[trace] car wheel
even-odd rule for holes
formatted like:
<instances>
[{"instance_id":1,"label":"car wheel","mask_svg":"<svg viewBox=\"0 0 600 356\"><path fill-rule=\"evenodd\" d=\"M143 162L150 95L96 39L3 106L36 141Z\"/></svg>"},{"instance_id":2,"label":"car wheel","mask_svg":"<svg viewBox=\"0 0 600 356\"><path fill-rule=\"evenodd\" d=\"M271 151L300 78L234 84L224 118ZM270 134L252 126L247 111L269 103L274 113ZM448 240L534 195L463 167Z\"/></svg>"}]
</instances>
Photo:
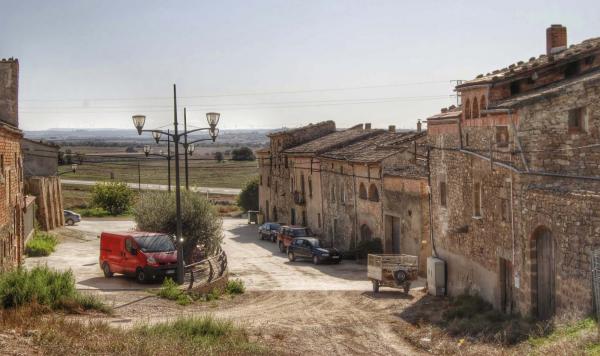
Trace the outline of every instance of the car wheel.
<instances>
[{"instance_id":1,"label":"car wheel","mask_svg":"<svg viewBox=\"0 0 600 356\"><path fill-rule=\"evenodd\" d=\"M136 273L136 280L140 283L144 283L146 280L146 276L144 272L141 268L138 268L137 272Z\"/></svg>"},{"instance_id":2,"label":"car wheel","mask_svg":"<svg viewBox=\"0 0 600 356\"><path fill-rule=\"evenodd\" d=\"M110 268L109 264L105 262L102 267L102 268L105 278L111 278L113 276L113 272L110 269Z\"/></svg>"},{"instance_id":3,"label":"car wheel","mask_svg":"<svg viewBox=\"0 0 600 356\"><path fill-rule=\"evenodd\" d=\"M341 259L339 259L334 262L336 264L340 264L341 263Z\"/></svg>"},{"instance_id":4,"label":"car wheel","mask_svg":"<svg viewBox=\"0 0 600 356\"><path fill-rule=\"evenodd\" d=\"M288 251L288 258L290 262L294 262L295 261L295 257L294 253L290 251L289 253Z\"/></svg>"},{"instance_id":5,"label":"car wheel","mask_svg":"<svg viewBox=\"0 0 600 356\"><path fill-rule=\"evenodd\" d=\"M379 291L379 282L376 280L372 280L372 285L373 293L378 293Z\"/></svg>"},{"instance_id":6,"label":"car wheel","mask_svg":"<svg viewBox=\"0 0 600 356\"><path fill-rule=\"evenodd\" d=\"M264 238L262 234L262 233L259 232L258 234L258 238L261 240L264 240Z\"/></svg>"},{"instance_id":7,"label":"car wheel","mask_svg":"<svg viewBox=\"0 0 600 356\"><path fill-rule=\"evenodd\" d=\"M71 226L75 225L74 224L74 220L73 220L69 218L70 219L68 219L65 221L66 225Z\"/></svg>"},{"instance_id":8,"label":"car wheel","mask_svg":"<svg viewBox=\"0 0 600 356\"><path fill-rule=\"evenodd\" d=\"M313 256L313 262L315 265L319 265L320 263L320 257L318 256Z\"/></svg>"},{"instance_id":9,"label":"car wheel","mask_svg":"<svg viewBox=\"0 0 600 356\"><path fill-rule=\"evenodd\" d=\"M280 241L278 245L279 247L280 252L283 253L284 253L286 249L285 248L284 244Z\"/></svg>"},{"instance_id":10,"label":"car wheel","mask_svg":"<svg viewBox=\"0 0 600 356\"><path fill-rule=\"evenodd\" d=\"M271 242L275 243L277 240L276 236L271 236Z\"/></svg>"}]
</instances>

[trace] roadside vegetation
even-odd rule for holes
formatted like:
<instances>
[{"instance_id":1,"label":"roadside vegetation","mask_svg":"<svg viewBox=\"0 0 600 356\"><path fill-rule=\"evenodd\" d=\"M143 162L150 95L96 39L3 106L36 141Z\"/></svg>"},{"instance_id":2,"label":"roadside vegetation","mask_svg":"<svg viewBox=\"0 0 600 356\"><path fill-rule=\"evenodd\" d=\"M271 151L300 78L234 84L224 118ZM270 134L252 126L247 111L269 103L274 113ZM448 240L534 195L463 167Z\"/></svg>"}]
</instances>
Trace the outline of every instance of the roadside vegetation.
<instances>
[{"instance_id":1,"label":"roadside vegetation","mask_svg":"<svg viewBox=\"0 0 600 356\"><path fill-rule=\"evenodd\" d=\"M49 233L43 232L36 229L33 236L31 238L26 244L25 248L25 252L29 257L33 257L48 256L55 251L55 248L58 243L58 239L53 235Z\"/></svg>"},{"instance_id":2,"label":"roadside vegetation","mask_svg":"<svg viewBox=\"0 0 600 356\"><path fill-rule=\"evenodd\" d=\"M201 246L201 251L207 256L213 255L220 250L223 237L222 222L216 207L201 194L188 191L183 191L181 195L181 203L183 234L184 238L183 245L186 261L194 261L193 256L197 250L197 246ZM163 191L152 191L141 194L133 210L133 214L138 228L143 231L152 231L175 234L176 230L176 195Z\"/></svg>"},{"instance_id":3,"label":"roadside vegetation","mask_svg":"<svg viewBox=\"0 0 600 356\"><path fill-rule=\"evenodd\" d=\"M598 333L598 324L592 319L575 321L569 320L539 321L533 318L505 314L495 309L488 303L478 296L464 295L454 298L437 298L426 296L401 313L402 318L413 325L400 331L405 339L415 346L434 354L444 355L459 354L465 355L524 354L542 355L549 354L572 355L600 355L600 341Z\"/></svg>"},{"instance_id":4,"label":"roadside vegetation","mask_svg":"<svg viewBox=\"0 0 600 356\"><path fill-rule=\"evenodd\" d=\"M237 204L243 211L254 210L259 210L259 199L258 195L259 185L259 177L254 177L245 184L237 198Z\"/></svg>"},{"instance_id":5,"label":"roadside vegetation","mask_svg":"<svg viewBox=\"0 0 600 356\"><path fill-rule=\"evenodd\" d=\"M223 288L212 288L209 292L200 294L201 293L188 292L185 290L180 288L178 284L169 278L166 278L157 293L157 296L166 299L175 301L181 305L188 305L196 301L210 301L217 300L224 296L232 297L236 295L243 294L245 291L245 285L241 279L237 279L229 280Z\"/></svg>"},{"instance_id":6,"label":"roadside vegetation","mask_svg":"<svg viewBox=\"0 0 600 356\"><path fill-rule=\"evenodd\" d=\"M5 309L27 307L40 307L52 310L61 310L69 312L79 312L87 310L95 310L110 313L111 309L94 296L81 293L75 289L75 280L71 271L62 272L50 269L44 265L29 270L22 268L0 274L0 305Z\"/></svg>"},{"instance_id":7,"label":"roadside vegetation","mask_svg":"<svg viewBox=\"0 0 600 356\"><path fill-rule=\"evenodd\" d=\"M92 191L91 201L92 206L103 209L111 215L114 216L120 215L129 211L133 203L134 191L123 182L100 182L95 185Z\"/></svg>"}]
</instances>

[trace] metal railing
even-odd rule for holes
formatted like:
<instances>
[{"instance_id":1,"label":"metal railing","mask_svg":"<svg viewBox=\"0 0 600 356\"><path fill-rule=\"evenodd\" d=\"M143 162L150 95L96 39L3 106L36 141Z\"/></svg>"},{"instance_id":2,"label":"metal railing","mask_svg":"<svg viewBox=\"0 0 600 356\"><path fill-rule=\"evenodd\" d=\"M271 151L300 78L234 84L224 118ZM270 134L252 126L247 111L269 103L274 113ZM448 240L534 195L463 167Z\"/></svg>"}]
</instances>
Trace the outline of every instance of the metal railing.
<instances>
[{"instance_id":1,"label":"metal railing","mask_svg":"<svg viewBox=\"0 0 600 356\"><path fill-rule=\"evenodd\" d=\"M189 291L195 286L207 284L223 276L227 271L227 257L224 251L222 250L215 255L202 260L185 266L184 273L184 283L189 284L188 289Z\"/></svg>"}]
</instances>

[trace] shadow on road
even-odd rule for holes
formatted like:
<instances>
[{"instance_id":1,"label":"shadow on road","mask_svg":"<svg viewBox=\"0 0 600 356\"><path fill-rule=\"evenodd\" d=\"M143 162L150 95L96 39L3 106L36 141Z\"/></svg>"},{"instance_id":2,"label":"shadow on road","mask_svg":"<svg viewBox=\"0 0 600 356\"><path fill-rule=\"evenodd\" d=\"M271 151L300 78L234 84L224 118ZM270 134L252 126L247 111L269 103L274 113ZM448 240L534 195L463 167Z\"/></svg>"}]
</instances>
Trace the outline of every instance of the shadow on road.
<instances>
[{"instance_id":1,"label":"shadow on road","mask_svg":"<svg viewBox=\"0 0 600 356\"><path fill-rule=\"evenodd\" d=\"M131 290L142 290L150 288L157 288L161 285L161 281L157 280L152 282L141 284L136 282L134 278L120 275L110 278L100 277L94 277L76 282L80 286L85 286L90 288L88 289L94 289L106 291ZM77 289L85 289L80 287Z\"/></svg>"}]
</instances>

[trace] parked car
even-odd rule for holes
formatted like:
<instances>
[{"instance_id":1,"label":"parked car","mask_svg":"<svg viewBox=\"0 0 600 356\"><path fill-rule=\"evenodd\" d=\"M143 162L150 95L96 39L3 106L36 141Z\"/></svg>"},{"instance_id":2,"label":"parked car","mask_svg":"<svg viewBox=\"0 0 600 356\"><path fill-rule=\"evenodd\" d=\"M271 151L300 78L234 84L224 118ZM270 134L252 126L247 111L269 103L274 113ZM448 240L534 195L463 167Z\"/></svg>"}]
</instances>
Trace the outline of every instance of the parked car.
<instances>
[{"instance_id":1,"label":"parked car","mask_svg":"<svg viewBox=\"0 0 600 356\"><path fill-rule=\"evenodd\" d=\"M324 248L318 238L306 237L304 238L295 238L288 248L288 258L290 262L292 262L300 258L311 259L315 265L317 265L323 262L327 261L339 264L342 258L338 250L334 248Z\"/></svg>"},{"instance_id":2,"label":"parked car","mask_svg":"<svg viewBox=\"0 0 600 356\"><path fill-rule=\"evenodd\" d=\"M279 230L277 235L278 245L280 252L286 252L288 247L291 243L294 238L301 237L314 237L310 229L305 227L299 226L282 226Z\"/></svg>"},{"instance_id":3,"label":"parked car","mask_svg":"<svg viewBox=\"0 0 600 356\"><path fill-rule=\"evenodd\" d=\"M261 225L258 230L258 237L262 240L266 239L271 241L272 242L276 242L277 238L277 234L280 228L280 224L276 223L268 222Z\"/></svg>"},{"instance_id":4,"label":"parked car","mask_svg":"<svg viewBox=\"0 0 600 356\"><path fill-rule=\"evenodd\" d=\"M64 216L65 224L69 226L73 226L76 222L77 223L81 221L81 215L69 210L64 210L63 212Z\"/></svg>"},{"instance_id":5,"label":"parked car","mask_svg":"<svg viewBox=\"0 0 600 356\"><path fill-rule=\"evenodd\" d=\"M103 271L105 277L110 278L114 273L118 273L130 276L135 276L139 283L169 276L175 277L177 266L177 253L176 248L170 236L165 234L159 233L129 231L121 233L103 232L100 236L100 251L99 264Z\"/></svg>"}]
</instances>

